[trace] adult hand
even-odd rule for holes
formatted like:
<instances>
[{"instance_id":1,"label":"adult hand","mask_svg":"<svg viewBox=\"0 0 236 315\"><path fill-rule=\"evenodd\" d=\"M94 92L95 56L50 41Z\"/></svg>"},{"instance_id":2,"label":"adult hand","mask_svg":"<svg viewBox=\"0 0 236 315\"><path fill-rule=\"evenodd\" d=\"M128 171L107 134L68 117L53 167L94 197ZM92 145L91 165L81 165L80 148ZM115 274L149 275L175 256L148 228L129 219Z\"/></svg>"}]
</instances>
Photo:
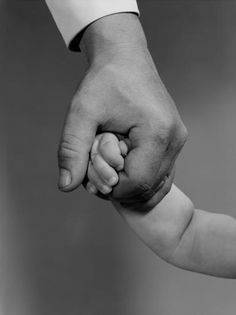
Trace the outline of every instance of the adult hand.
<instances>
[{"instance_id":1,"label":"adult hand","mask_svg":"<svg viewBox=\"0 0 236 315\"><path fill-rule=\"evenodd\" d=\"M83 181L86 173L90 150L96 134L102 131L108 131L124 135L128 139L129 153L125 161L125 171L120 174L120 181L113 191L111 198L126 205L138 203L145 208L150 208L157 203L169 192L173 178L173 166L176 158L186 140L187 132L183 124L173 101L162 83L147 47L146 40L141 25L137 16L130 13L122 13L105 17L95 22L87 28L83 36L83 46L89 62L89 68L72 101L66 118L58 153L60 173L59 182L59 188L64 191L71 191L78 187Z\"/></svg>"}]
</instances>

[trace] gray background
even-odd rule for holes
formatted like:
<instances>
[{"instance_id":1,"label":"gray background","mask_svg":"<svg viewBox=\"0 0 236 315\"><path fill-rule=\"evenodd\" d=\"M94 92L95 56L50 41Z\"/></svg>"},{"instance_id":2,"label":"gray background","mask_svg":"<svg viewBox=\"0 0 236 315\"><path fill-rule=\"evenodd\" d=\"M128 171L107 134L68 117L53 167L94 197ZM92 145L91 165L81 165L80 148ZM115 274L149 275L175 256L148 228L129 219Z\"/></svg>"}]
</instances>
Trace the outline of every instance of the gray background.
<instances>
[{"instance_id":1,"label":"gray background","mask_svg":"<svg viewBox=\"0 0 236 315\"><path fill-rule=\"evenodd\" d=\"M0 132L1 149L0 160L0 280L0 315L94 315L127 315L235 315L236 302L235 298L236 284L235 280L216 279L179 270L163 262L144 246L128 228L109 204L88 195L81 189L69 194L58 193L56 186L57 170L56 155L57 145L64 117L70 98L86 68L86 63L83 54L68 52L43 1L1 1L0 2ZM235 215L236 193L236 139L235 108L236 92L236 1L140 1L141 17L153 56L163 79L176 102L190 133L190 137L178 161L176 182L193 200L197 207Z\"/></svg>"}]
</instances>

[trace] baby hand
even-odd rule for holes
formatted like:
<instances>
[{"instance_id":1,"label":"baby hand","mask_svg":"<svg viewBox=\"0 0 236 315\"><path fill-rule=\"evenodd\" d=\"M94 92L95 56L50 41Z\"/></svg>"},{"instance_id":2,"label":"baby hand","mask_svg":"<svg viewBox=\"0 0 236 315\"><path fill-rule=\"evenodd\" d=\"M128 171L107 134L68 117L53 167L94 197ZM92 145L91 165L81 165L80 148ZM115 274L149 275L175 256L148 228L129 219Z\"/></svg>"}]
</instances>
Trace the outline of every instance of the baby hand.
<instances>
[{"instance_id":1,"label":"baby hand","mask_svg":"<svg viewBox=\"0 0 236 315\"><path fill-rule=\"evenodd\" d=\"M103 133L96 136L91 150L90 159L87 172L88 181L86 187L87 191L92 194L96 194L99 192L105 195L109 194L112 190L112 187L118 183L119 179L118 172L124 170L124 158L128 152L128 148L126 144L123 140L119 141L119 139L112 133Z\"/></svg>"}]
</instances>

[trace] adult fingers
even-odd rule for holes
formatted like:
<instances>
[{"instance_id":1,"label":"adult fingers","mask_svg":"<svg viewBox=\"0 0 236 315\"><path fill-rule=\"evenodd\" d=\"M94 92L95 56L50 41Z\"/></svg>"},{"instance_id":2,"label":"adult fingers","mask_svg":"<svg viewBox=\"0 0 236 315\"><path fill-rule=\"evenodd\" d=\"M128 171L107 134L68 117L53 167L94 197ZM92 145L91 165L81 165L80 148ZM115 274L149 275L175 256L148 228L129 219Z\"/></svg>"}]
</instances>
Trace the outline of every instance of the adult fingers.
<instances>
[{"instance_id":1,"label":"adult fingers","mask_svg":"<svg viewBox=\"0 0 236 315\"><path fill-rule=\"evenodd\" d=\"M151 210L168 194L171 189L175 173L175 169L173 168L167 176L165 176L164 180L160 183L159 188L158 186L155 192L153 189L152 197L150 194L149 199L145 200L147 201L129 202L121 202L121 206L124 208L138 212L147 212Z\"/></svg>"},{"instance_id":2,"label":"adult fingers","mask_svg":"<svg viewBox=\"0 0 236 315\"><path fill-rule=\"evenodd\" d=\"M158 188L165 177L172 170L176 156L176 149L172 149L171 135L160 134L155 137L150 131L145 134L145 130L138 130L129 135L132 143L132 147L125 160L125 172L121 173L119 183L113 191L112 198L118 201L126 201L134 203L137 201L140 202L145 202L151 198L157 192Z\"/></svg>"},{"instance_id":3,"label":"adult fingers","mask_svg":"<svg viewBox=\"0 0 236 315\"><path fill-rule=\"evenodd\" d=\"M85 110L81 108L71 106L66 118L62 135L58 151L59 178L58 185L59 189L66 191L71 191L78 187L82 182L85 176L88 164L89 155L95 136L97 128L97 122L90 113Z\"/></svg>"}]
</instances>

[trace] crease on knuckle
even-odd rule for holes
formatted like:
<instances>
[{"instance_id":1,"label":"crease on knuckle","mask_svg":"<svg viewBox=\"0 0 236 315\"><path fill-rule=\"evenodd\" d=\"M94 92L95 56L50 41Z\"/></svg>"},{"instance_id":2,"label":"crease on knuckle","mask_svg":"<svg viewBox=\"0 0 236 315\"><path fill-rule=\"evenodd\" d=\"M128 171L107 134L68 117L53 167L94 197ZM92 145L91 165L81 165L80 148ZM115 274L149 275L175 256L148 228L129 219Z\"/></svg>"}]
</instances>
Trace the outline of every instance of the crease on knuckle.
<instances>
[{"instance_id":1,"label":"crease on knuckle","mask_svg":"<svg viewBox=\"0 0 236 315\"><path fill-rule=\"evenodd\" d=\"M158 185L153 185L149 184L147 179L143 181L136 182L136 186L137 188L140 192L140 196L143 201L146 202L150 200L158 193L164 196L166 196L169 192L171 188L172 182L172 181L167 178L166 178Z\"/></svg>"},{"instance_id":2,"label":"crease on knuckle","mask_svg":"<svg viewBox=\"0 0 236 315\"><path fill-rule=\"evenodd\" d=\"M143 176L144 177L140 176L139 177L135 177L131 178L131 182L133 185L135 189L139 195L142 201L147 201L152 198L155 193L153 186L150 184L148 179Z\"/></svg>"},{"instance_id":3,"label":"crease on knuckle","mask_svg":"<svg viewBox=\"0 0 236 315\"><path fill-rule=\"evenodd\" d=\"M143 184L139 186L142 191L141 196L141 198L144 200L142 201L147 201L151 199L155 194L156 193L154 189L148 184Z\"/></svg>"}]
</instances>

